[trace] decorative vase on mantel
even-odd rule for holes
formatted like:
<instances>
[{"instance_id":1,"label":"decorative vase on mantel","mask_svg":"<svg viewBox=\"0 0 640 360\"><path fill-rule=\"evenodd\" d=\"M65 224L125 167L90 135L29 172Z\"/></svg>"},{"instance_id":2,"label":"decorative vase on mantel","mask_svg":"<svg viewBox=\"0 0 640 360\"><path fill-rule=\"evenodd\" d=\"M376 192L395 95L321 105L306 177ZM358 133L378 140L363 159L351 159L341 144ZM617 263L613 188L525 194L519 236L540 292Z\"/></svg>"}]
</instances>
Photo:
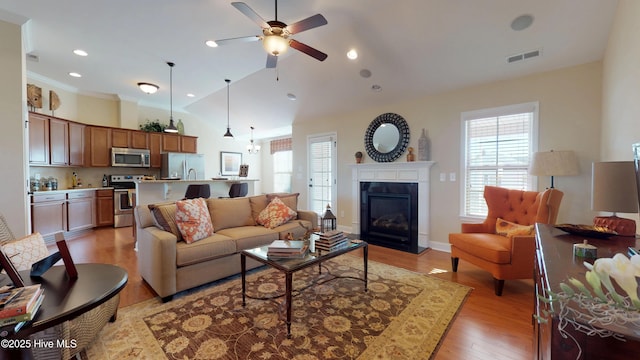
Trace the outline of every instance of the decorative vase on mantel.
<instances>
[{"instance_id":1,"label":"decorative vase on mantel","mask_svg":"<svg viewBox=\"0 0 640 360\"><path fill-rule=\"evenodd\" d=\"M429 161L429 139L428 139L426 130L423 127L421 136L418 141L418 160L421 161Z\"/></svg>"}]
</instances>

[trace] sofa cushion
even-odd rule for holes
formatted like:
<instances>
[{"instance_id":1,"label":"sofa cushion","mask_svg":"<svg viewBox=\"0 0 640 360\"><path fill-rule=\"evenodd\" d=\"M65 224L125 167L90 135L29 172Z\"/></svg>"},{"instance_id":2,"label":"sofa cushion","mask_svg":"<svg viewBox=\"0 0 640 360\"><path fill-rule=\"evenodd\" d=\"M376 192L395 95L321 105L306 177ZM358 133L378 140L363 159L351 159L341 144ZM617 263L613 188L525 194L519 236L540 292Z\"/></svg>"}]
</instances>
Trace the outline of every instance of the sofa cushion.
<instances>
[{"instance_id":1,"label":"sofa cushion","mask_svg":"<svg viewBox=\"0 0 640 360\"><path fill-rule=\"evenodd\" d=\"M30 270L32 264L49 256L49 252L43 238L39 232L35 232L22 238L8 241L1 246L2 250L14 266L19 271L26 270Z\"/></svg>"},{"instance_id":2,"label":"sofa cushion","mask_svg":"<svg viewBox=\"0 0 640 360\"><path fill-rule=\"evenodd\" d=\"M235 227L255 225L255 223L251 215L251 208L249 199L246 197L240 197L238 198L225 198L219 199L213 198L207 199L207 205L210 213L213 226L216 232L223 229Z\"/></svg>"},{"instance_id":3,"label":"sofa cushion","mask_svg":"<svg viewBox=\"0 0 640 360\"><path fill-rule=\"evenodd\" d=\"M201 240L191 244L181 241L177 242L176 247L176 265L179 267L199 263L210 260L233 254L236 252L236 244L235 240L221 234L216 233Z\"/></svg>"},{"instance_id":4,"label":"sofa cushion","mask_svg":"<svg viewBox=\"0 0 640 360\"><path fill-rule=\"evenodd\" d=\"M256 220L257 223L266 227L272 229L283 224L292 219L298 214L286 205L284 203L281 199L276 197L267 206L259 215Z\"/></svg>"},{"instance_id":5,"label":"sofa cushion","mask_svg":"<svg viewBox=\"0 0 640 360\"><path fill-rule=\"evenodd\" d=\"M477 257L496 264L507 264L511 263L511 239L497 234L477 233L453 233L449 235L449 241L452 247L455 247L465 252L472 254Z\"/></svg>"},{"instance_id":6,"label":"sofa cushion","mask_svg":"<svg viewBox=\"0 0 640 360\"><path fill-rule=\"evenodd\" d=\"M177 226L175 218L177 208L175 202L170 203L156 204L147 205L150 209L153 216L154 222L157 227L163 230L171 233L176 236L178 241L182 240L182 236Z\"/></svg>"},{"instance_id":7,"label":"sofa cushion","mask_svg":"<svg viewBox=\"0 0 640 360\"><path fill-rule=\"evenodd\" d=\"M240 251L266 245L274 240L278 239L278 233L276 232L261 226L244 226L242 227L238 227L225 229L219 232L221 234L233 238L236 242L236 251Z\"/></svg>"},{"instance_id":8,"label":"sofa cushion","mask_svg":"<svg viewBox=\"0 0 640 360\"><path fill-rule=\"evenodd\" d=\"M267 194L267 199L270 203L273 199L278 198L288 207L293 210L297 212L298 208L297 204L298 202L299 193L269 193L271 194Z\"/></svg>"},{"instance_id":9,"label":"sofa cushion","mask_svg":"<svg viewBox=\"0 0 640 360\"><path fill-rule=\"evenodd\" d=\"M251 215L254 220L258 217L261 211L269 204L269 199L268 201L267 195L263 194L262 195L258 195L250 197L249 197L251 208L252 215Z\"/></svg>"},{"instance_id":10,"label":"sofa cushion","mask_svg":"<svg viewBox=\"0 0 640 360\"><path fill-rule=\"evenodd\" d=\"M182 200L176 202L176 224L185 242L189 244L212 235L214 231L208 209L205 200L202 198L195 198L193 199Z\"/></svg>"},{"instance_id":11,"label":"sofa cushion","mask_svg":"<svg viewBox=\"0 0 640 360\"><path fill-rule=\"evenodd\" d=\"M534 225L522 225L504 220L505 219L498 218L496 222L496 233L503 236L510 237L521 235L533 235L534 231Z\"/></svg>"}]
</instances>

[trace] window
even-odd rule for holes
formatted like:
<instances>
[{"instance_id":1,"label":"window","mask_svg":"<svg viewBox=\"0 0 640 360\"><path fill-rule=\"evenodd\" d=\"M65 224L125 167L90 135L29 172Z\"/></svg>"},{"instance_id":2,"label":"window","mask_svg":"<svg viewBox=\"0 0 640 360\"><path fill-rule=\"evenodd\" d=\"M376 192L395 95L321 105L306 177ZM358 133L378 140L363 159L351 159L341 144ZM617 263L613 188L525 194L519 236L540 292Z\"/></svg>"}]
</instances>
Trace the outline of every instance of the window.
<instances>
[{"instance_id":1,"label":"window","mask_svg":"<svg viewBox=\"0 0 640 360\"><path fill-rule=\"evenodd\" d=\"M292 170L292 150L287 150L285 151L278 151L273 154L274 180L274 192L291 192Z\"/></svg>"},{"instance_id":2,"label":"window","mask_svg":"<svg viewBox=\"0 0 640 360\"><path fill-rule=\"evenodd\" d=\"M487 209L483 194L485 185L499 186L512 189L530 190L534 188L533 177L529 175L529 167L531 155L536 151L537 137L537 121L538 103L528 103L497 108L462 113L463 146L462 159L463 186L462 195L462 216L475 217L483 217L487 215Z\"/></svg>"}]
</instances>

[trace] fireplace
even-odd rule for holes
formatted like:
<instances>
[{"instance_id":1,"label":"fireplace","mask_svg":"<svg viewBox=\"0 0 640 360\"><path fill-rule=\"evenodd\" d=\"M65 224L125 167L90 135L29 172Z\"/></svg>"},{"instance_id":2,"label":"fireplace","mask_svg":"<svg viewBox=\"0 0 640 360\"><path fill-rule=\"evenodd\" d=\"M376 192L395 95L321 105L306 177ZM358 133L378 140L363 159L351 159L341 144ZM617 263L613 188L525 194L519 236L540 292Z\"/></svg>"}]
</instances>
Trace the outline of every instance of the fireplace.
<instances>
[{"instance_id":1,"label":"fireplace","mask_svg":"<svg viewBox=\"0 0 640 360\"><path fill-rule=\"evenodd\" d=\"M430 195L430 168L436 162L428 161L416 161L412 162L362 163L350 165L352 172L352 226L351 233L364 238L363 227L367 232L368 242L390 247L391 241L397 240L394 233L378 236L378 234L371 234L372 227L368 224L363 226L365 219L361 205L362 183L374 183L376 188L390 184L403 184L398 187L406 190L408 183L413 187L417 186L417 190L408 190L412 195L408 196L412 201L405 211L411 215L412 221L417 221L417 235L413 230L411 235L405 236L408 240L393 244L397 248L400 243L403 251L420 252L429 248L430 219ZM402 227L397 224L401 219L400 214L390 216L375 224L382 225L383 220L387 221L386 226L395 229ZM398 191L376 192L374 202L387 202L389 196L399 196ZM415 223L409 222L408 227L414 229ZM395 185L391 185L388 189L395 189ZM367 207L370 201L366 201Z\"/></svg>"},{"instance_id":2,"label":"fireplace","mask_svg":"<svg viewBox=\"0 0 640 360\"><path fill-rule=\"evenodd\" d=\"M371 244L382 246L414 253L419 253L418 238L418 183L384 182L360 182L360 211L361 225L360 234L361 238Z\"/></svg>"}]
</instances>

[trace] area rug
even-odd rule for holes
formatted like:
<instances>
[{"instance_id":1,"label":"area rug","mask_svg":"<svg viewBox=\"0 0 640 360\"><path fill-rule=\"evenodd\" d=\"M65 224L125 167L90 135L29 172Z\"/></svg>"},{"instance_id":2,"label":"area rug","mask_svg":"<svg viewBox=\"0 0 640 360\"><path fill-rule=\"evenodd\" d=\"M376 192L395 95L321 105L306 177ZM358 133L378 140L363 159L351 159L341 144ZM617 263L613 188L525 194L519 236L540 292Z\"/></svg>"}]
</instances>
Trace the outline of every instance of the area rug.
<instances>
[{"instance_id":1,"label":"area rug","mask_svg":"<svg viewBox=\"0 0 640 360\"><path fill-rule=\"evenodd\" d=\"M165 303L156 298L118 310L118 321L105 327L94 344L85 353L89 359L289 359L303 360L324 359L430 359L471 288L445 280L370 261L368 291L364 291L362 259L351 255L344 255L325 262L322 275L318 275L318 267L312 267L294 274L293 283L294 289L305 289L293 294L291 337L287 337L284 309L282 297L271 300L247 299L246 307L242 306L241 280L239 276L218 282ZM284 292L283 273L270 268L263 268L247 275L247 293L255 297L273 297ZM336 276L344 277L316 284Z\"/></svg>"}]
</instances>

